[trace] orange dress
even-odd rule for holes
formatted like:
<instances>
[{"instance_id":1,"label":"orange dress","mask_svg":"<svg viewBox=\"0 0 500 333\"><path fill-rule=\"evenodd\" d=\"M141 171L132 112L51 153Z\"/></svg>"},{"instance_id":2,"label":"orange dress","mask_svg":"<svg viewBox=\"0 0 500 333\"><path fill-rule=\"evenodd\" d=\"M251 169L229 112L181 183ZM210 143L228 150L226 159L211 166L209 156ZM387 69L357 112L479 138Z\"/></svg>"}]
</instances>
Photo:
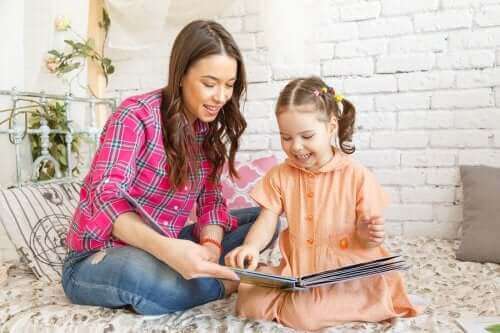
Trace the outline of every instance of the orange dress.
<instances>
[{"instance_id":1,"label":"orange dress","mask_svg":"<svg viewBox=\"0 0 500 333\"><path fill-rule=\"evenodd\" d=\"M280 248L283 257L278 267L265 266L258 269L269 273L296 277L379 258L390 254L383 246L368 249L361 246L355 235L356 222L370 216L382 216L383 210L388 204L388 198L370 171L336 149L334 158L319 170L314 172L299 168L288 160L270 170L252 191L251 195L260 205L278 214L285 213L289 227L280 235ZM380 275L302 291L294 292L245 284L240 284L236 309L238 315L245 318L272 320L297 329L314 330L347 322L356 321L376 322L400 316L415 316L420 310L410 303L401 275L397 271Z\"/></svg>"}]
</instances>

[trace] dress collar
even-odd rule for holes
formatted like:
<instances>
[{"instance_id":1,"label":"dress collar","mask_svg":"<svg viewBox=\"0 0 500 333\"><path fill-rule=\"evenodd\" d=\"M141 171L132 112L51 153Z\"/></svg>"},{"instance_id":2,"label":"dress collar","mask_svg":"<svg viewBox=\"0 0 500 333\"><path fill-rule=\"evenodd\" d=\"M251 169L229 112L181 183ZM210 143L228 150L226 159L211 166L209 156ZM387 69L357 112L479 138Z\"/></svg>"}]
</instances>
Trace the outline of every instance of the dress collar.
<instances>
[{"instance_id":1,"label":"dress collar","mask_svg":"<svg viewBox=\"0 0 500 333\"><path fill-rule=\"evenodd\" d=\"M285 161L285 163L308 174L314 174L325 173L341 169L348 165L350 157L346 154L341 151L340 149L332 147L334 154L333 158L328 162L320 168L316 170L309 170L304 168L297 165L287 158Z\"/></svg>"}]
</instances>

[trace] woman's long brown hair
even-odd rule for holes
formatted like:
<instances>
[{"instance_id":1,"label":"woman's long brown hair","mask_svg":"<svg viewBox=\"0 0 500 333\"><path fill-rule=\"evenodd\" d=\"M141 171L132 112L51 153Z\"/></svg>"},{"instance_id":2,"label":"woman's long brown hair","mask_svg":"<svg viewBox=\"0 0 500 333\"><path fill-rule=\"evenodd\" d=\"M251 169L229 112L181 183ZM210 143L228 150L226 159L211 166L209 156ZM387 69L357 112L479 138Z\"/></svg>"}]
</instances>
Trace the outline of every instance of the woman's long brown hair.
<instances>
[{"instance_id":1,"label":"woman's long brown hair","mask_svg":"<svg viewBox=\"0 0 500 333\"><path fill-rule=\"evenodd\" d=\"M163 96L161 105L163 140L169 169L169 181L177 188L187 182L190 175L194 174L198 166L193 148L195 143L195 133L187 117L180 86L182 79L190 67L197 61L210 55L225 54L235 59L237 63L237 76L234 84L232 97L223 107L214 121L209 123L209 129L202 146L207 158L211 163L213 168L210 176L213 181L217 180L227 159L231 177L237 176L234 164L235 156L239 146L239 139L246 127L246 123L240 111L240 100L246 91L246 73L240 50L231 35L219 24L213 21L198 20L190 23L181 30L174 42L170 58L168 82L163 91Z\"/></svg>"}]
</instances>

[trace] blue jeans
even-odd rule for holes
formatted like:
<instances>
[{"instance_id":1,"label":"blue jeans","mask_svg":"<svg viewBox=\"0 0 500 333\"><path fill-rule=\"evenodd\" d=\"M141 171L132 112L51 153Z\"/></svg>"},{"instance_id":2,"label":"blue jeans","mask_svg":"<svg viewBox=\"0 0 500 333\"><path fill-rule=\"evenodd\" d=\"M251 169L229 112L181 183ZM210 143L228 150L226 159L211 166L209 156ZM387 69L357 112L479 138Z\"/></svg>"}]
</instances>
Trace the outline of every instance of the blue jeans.
<instances>
[{"instance_id":1,"label":"blue jeans","mask_svg":"<svg viewBox=\"0 0 500 333\"><path fill-rule=\"evenodd\" d=\"M93 255L99 251L70 252L66 258L63 268L62 283L66 295L74 304L101 306L111 308L131 307L137 313L147 315L158 315L188 309L212 301L224 298L224 286L220 280L213 278L201 278L186 280L177 272L164 263L145 251L131 246L105 249L105 256L97 263L92 263ZM223 237L223 251L221 262L227 253L242 243L249 229L258 216L260 208L249 208L230 212L238 219L238 228ZM181 231L179 238L195 241L192 234L193 225L188 225ZM273 239L277 237L278 229Z\"/></svg>"}]
</instances>

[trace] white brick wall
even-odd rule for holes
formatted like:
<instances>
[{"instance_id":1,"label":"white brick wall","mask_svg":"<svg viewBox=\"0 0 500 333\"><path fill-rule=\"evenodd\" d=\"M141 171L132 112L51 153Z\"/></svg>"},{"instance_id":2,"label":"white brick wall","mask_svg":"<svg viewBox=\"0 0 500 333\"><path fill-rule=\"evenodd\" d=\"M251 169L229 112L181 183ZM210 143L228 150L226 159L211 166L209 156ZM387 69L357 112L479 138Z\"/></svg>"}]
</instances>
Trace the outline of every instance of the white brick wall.
<instances>
[{"instance_id":1,"label":"white brick wall","mask_svg":"<svg viewBox=\"0 0 500 333\"><path fill-rule=\"evenodd\" d=\"M401 0L383 0L381 1L383 9L382 14L389 16L393 16L407 15L415 13L420 12L434 11L438 9L439 1L437 0L428 0L412 1L412 2Z\"/></svg>"},{"instance_id":2,"label":"white brick wall","mask_svg":"<svg viewBox=\"0 0 500 333\"><path fill-rule=\"evenodd\" d=\"M244 54L248 71L249 85L248 98L243 111L249 125L241 145L240 159L247 160L273 152L281 156L279 136L273 113L275 99L289 78L310 73L319 75L354 102L359 112L355 140L358 149L354 157L373 170L391 197L393 203L386 215L388 232L399 234L455 237L462 221L462 192L458 165L467 164L500 166L500 4L498 0L429 0L409 1L399 0L343 1L327 0L319 2L316 21L320 23L317 45L308 50L320 59L317 63L298 67L272 66L268 63L257 1L249 0L236 0L233 10L219 20L232 32ZM108 55L115 61L117 73L112 76L109 89L110 96L117 89L135 89L145 91L162 86L166 82L169 47L166 42L154 49L135 52L108 50ZM37 22L25 22L28 30Z\"/></svg>"},{"instance_id":3,"label":"white brick wall","mask_svg":"<svg viewBox=\"0 0 500 333\"><path fill-rule=\"evenodd\" d=\"M448 30L462 28L470 28L472 24L472 16L470 10L452 10L450 11L445 11L428 13L420 14L415 15L414 19L415 29L416 32L424 32Z\"/></svg>"}]
</instances>

